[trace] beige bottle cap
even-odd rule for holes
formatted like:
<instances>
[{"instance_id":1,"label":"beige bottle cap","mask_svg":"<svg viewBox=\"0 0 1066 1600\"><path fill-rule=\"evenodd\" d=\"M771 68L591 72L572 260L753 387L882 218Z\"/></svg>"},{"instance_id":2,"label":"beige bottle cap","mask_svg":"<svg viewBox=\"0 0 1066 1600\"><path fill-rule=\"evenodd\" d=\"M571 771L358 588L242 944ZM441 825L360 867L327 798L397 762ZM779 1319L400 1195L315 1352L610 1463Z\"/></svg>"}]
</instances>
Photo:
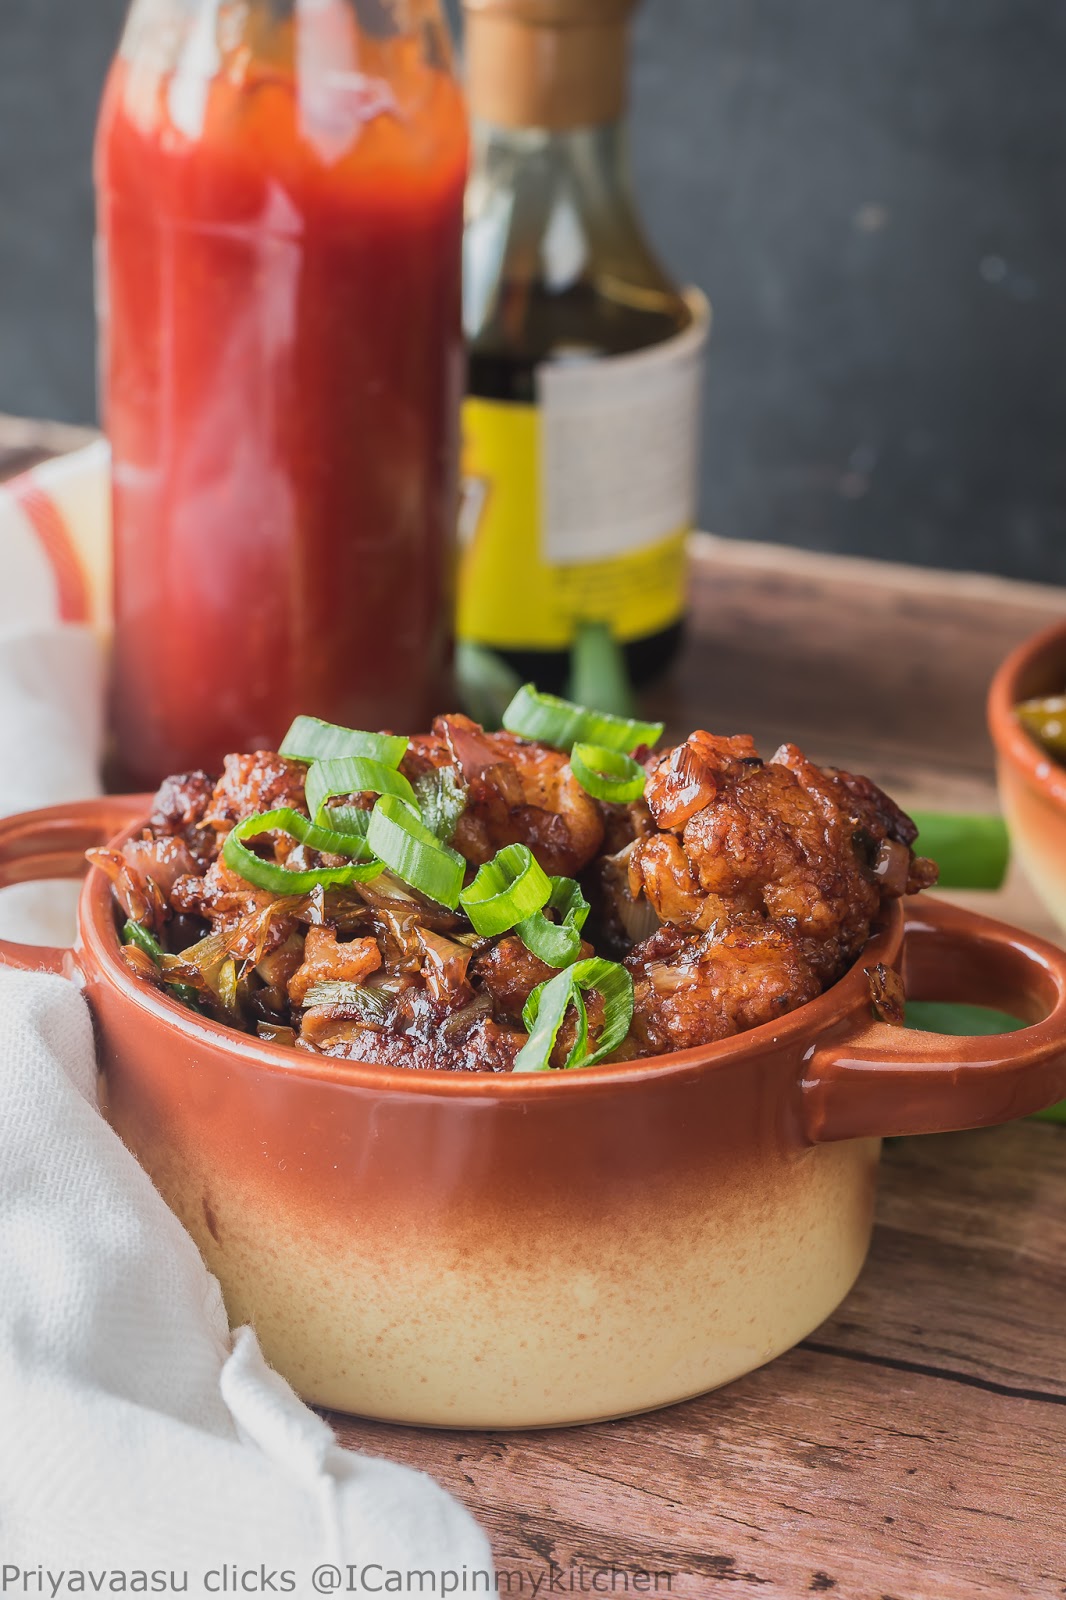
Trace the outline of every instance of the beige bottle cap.
<instances>
[{"instance_id":1,"label":"beige bottle cap","mask_svg":"<svg viewBox=\"0 0 1066 1600\"><path fill-rule=\"evenodd\" d=\"M630 17L640 0L462 0L466 17L465 46L468 97L472 116L502 127L542 127L554 131L618 121L625 109Z\"/></svg>"}]
</instances>

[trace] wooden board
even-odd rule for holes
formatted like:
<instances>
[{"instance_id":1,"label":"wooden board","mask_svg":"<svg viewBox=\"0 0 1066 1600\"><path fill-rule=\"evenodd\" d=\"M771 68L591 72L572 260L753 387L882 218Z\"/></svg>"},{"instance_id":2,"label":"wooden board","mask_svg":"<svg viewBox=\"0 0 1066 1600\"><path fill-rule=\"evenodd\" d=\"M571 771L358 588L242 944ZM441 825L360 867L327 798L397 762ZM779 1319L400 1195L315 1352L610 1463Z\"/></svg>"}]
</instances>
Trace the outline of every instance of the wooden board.
<instances>
[{"instance_id":1,"label":"wooden board","mask_svg":"<svg viewBox=\"0 0 1066 1600\"><path fill-rule=\"evenodd\" d=\"M992 777L992 755L985 728L984 696L993 672L1006 653L1036 630L1066 617L1066 589L828 556L698 535L694 543L690 642L666 700L681 720L702 715L720 723L729 718L771 743L787 737L808 749L812 758L895 772L901 781L959 793L967 782L983 800Z\"/></svg>"}]
</instances>

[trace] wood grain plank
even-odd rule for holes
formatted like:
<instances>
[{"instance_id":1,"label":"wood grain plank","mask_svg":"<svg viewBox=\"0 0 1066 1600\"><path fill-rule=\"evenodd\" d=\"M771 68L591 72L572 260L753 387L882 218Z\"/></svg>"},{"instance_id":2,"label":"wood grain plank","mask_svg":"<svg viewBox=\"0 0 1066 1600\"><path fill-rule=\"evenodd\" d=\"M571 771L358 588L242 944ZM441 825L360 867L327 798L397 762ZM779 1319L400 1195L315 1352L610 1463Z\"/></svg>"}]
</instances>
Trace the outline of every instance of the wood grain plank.
<instances>
[{"instance_id":1,"label":"wood grain plank","mask_svg":"<svg viewBox=\"0 0 1066 1600\"><path fill-rule=\"evenodd\" d=\"M984 690L998 661L1024 637L1066 615L1066 590L980 576L945 574L700 536L694 541L691 630L685 660L666 697L679 728L707 719L721 731L752 731L768 746L790 737L817 760L928 766L987 776L992 768L983 712Z\"/></svg>"},{"instance_id":2,"label":"wood grain plank","mask_svg":"<svg viewBox=\"0 0 1066 1600\"><path fill-rule=\"evenodd\" d=\"M661 1415L567 1433L515 1436L457 1435L440 1440L366 1424L348 1425L344 1442L430 1471L468 1505L490 1531L498 1565L641 1568L676 1573L670 1592L686 1597L710 1594L798 1596L821 1590L844 1596L970 1597L1062 1594L1066 1585L1061 1530L1062 1465L1066 1431L1063 1408L1023 1399L975 1392L935 1377L862 1365L800 1349L718 1393Z\"/></svg>"},{"instance_id":3,"label":"wood grain plank","mask_svg":"<svg viewBox=\"0 0 1066 1600\"><path fill-rule=\"evenodd\" d=\"M875 1233L867 1268L843 1306L812 1338L819 1345L935 1367L956 1378L1066 1399L1066 1134L1055 1126L1020 1123L1004 1128L889 1142L886 1146Z\"/></svg>"}]
</instances>

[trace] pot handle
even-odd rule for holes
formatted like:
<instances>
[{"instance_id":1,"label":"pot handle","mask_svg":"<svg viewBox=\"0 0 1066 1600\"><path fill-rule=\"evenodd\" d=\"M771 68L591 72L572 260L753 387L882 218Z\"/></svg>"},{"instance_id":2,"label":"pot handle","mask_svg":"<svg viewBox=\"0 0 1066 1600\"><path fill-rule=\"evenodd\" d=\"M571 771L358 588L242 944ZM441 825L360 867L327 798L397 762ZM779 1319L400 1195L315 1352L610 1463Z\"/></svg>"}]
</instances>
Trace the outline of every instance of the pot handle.
<instances>
[{"instance_id":1,"label":"pot handle","mask_svg":"<svg viewBox=\"0 0 1066 1600\"><path fill-rule=\"evenodd\" d=\"M805 1128L812 1143L861 1137L935 1133L998 1124L1041 1110L1066 1096L1066 952L1036 936L940 900L923 897L906 903L904 977L908 998L980 1005L1000 1010L1031 1024L1013 1033L975 1037L947 1036L866 1020L841 1037L814 1046L806 1061L802 1092Z\"/></svg>"},{"instance_id":2,"label":"pot handle","mask_svg":"<svg viewBox=\"0 0 1066 1600\"><path fill-rule=\"evenodd\" d=\"M86 851L106 843L118 832L146 814L151 804L149 796L104 796L18 814L0 820L0 889L24 882L81 877L87 872ZM21 943L0 938L0 965L24 971L49 972L69 976L74 967L73 953L69 948Z\"/></svg>"}]
</instances>

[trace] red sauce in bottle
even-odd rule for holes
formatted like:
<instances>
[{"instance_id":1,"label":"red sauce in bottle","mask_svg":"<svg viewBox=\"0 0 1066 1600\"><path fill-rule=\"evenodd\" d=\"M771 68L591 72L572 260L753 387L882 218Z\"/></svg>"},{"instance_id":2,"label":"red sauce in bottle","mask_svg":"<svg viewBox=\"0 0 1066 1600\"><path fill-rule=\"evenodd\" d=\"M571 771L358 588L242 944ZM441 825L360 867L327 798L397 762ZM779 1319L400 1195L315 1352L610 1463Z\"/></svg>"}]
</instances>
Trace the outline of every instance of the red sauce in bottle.
<instances>
[{"instance_id":1,"label":"red sauce in bottle","mask_svg":"<svg viewBox=\"0 0 1066 1600\"><path fill-rule=\"evenodd\" d=\"M113 450L115 557L114 719L118 769L125 783L152 785L166 772L219 765L225 751L274 746L293 716L303 711L351 726L418 728L447 695L462 352L460 326L461 226L468 137L461 96L448 71L417 62L417 111L390 112L381 79L344 80L341 123L351 129L351 94L367 97L366 116L346 148L321 137L309 138L296 77L283 65L231 67L193 86L194 135L174 93L175 79L135 57L116 61L106 90L96 150L100 204L103 404Z\"/></svg>"}]
</instances>

